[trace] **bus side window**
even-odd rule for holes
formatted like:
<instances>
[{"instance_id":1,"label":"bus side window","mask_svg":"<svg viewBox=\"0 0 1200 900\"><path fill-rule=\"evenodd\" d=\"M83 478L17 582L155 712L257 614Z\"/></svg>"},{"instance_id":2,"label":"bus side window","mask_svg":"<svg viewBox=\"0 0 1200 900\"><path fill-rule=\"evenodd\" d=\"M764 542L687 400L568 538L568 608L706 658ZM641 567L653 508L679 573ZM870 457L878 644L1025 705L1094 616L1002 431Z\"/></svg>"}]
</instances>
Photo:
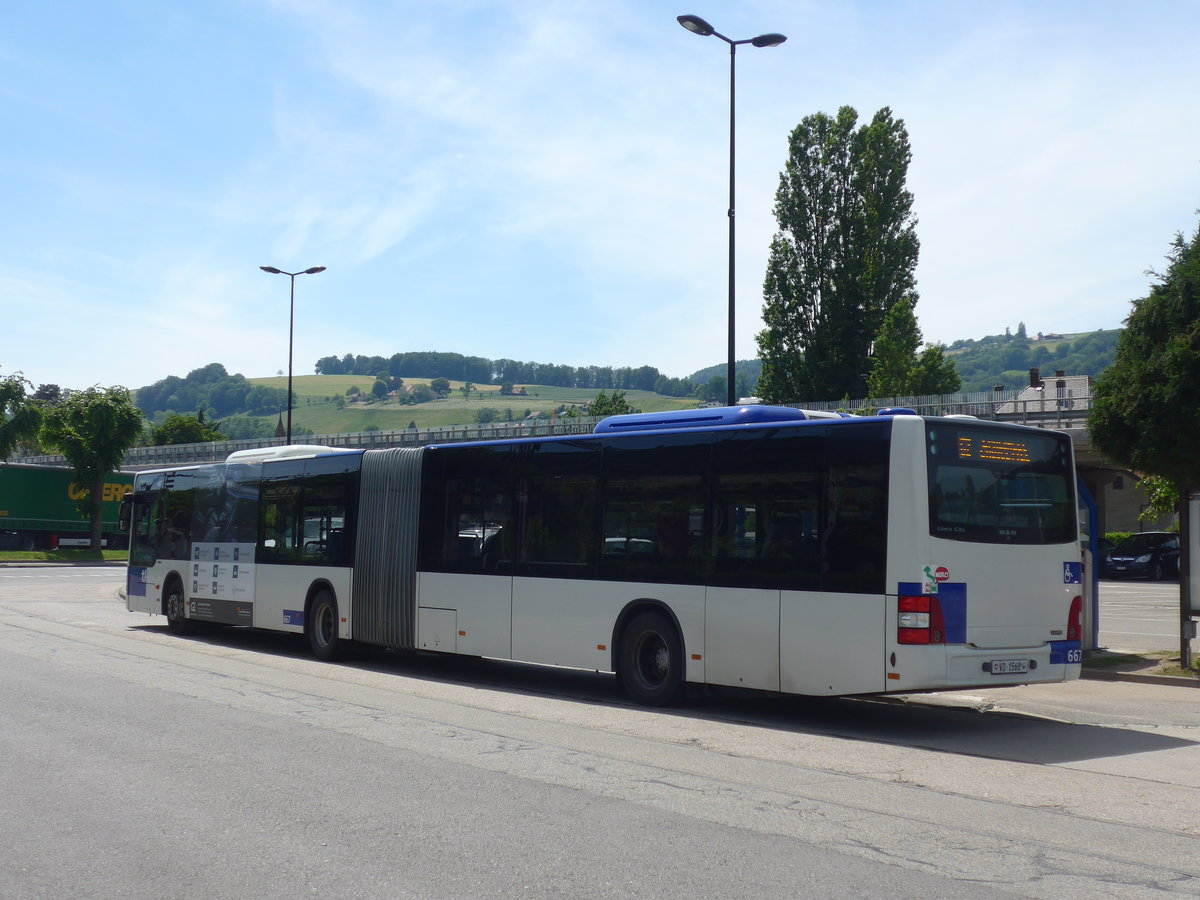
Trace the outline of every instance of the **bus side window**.
<instances>
[{"instance_id":1,"label":"bus side window","mask_svg":"<svg viewBox=\"0 0 1200 900\"><path fill-rule=\"evenodd\" d=\"M824 589L851 592L882 592L885 584L887 500L886 468L881 464L831 466L828 475L828 509L824 556L826 566L822 581Z\"/></svg>"},{"instance_id":2,"label":"bus side window","mask_svg":"<svg viewBox=\"0 0 1200 900\"><path fill-rule=\"evenodd\" d=\"M463 478L447 481L445 522L440 567L441 571L475 573L511 573L511 512L512 502L507 480L497 478Z\"/></svg>"},{"instance_id":3,"label":"bus side window","mask_svg":"<svg viewBox=\"0 0 1200 900\"><path fill-rule=\"evenodd\" d=\"M262 542L259 548L258 561L266 563L290 563L299 561L302 523L299 505L301 489L295 485L281 484L265 485L262 492Z\"/></svg>"}]
</instances>

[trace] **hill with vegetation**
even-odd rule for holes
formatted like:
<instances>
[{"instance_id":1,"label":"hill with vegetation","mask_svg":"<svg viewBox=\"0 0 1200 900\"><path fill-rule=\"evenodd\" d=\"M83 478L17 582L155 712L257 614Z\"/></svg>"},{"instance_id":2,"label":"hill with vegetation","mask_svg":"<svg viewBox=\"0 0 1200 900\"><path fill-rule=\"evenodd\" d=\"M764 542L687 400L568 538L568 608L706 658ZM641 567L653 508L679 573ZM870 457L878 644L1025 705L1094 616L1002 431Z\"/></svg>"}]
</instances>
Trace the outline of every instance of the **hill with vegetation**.
<instances>
[{"instance_id":1,"label":"hill with vegetation","mask_svg":"<svg viewBox=\"0 0 1200 900\"><path fill-rule=\"evenodd\" d=\"M293 433L302 435L437 427L580 414L600 391L622 391L631 407L647 411L687 408L707 399L724 400L726 365L717 364L680 379L664 377L656 368L571 367L466 357L457 353L401 353L389 358L356 356L327 357L317 362L318 374L294 377ZM272 436L286 410L286 376L247 378L213 362L184 376L170 376L136 391L136 403L153 423L159 424L172 414L200 414L230 439ZM1044 374L1063 368L1068 374L1096 376L1113 361L1119 331L1027 336L1022 325L1017 332L956 341L945 350L962 378L962 391L989 391L998 384L1010 389L1027 384L1029 367L1038 366ZM737 361L738 396L752 396L762 364L758 359Z\"/></svg>"},{"instance_id":2,"label":"hill with vegetation","mask_svg":"<svg viewBox=\"0 0 1200 900\"><path fill-rule=\"evenodd\" d=\"M1062 369L1067 375L1088 375L1094 378L1113 362L1120 329L1073 334L1054 334L1040 333L1032 337L1026 336L1024 326L1019 326L1016 334L994 335L975 340L957 340L947 348L946 355L953 361L962 380L963 392L988 391L999 385L1009 390L1027 385L1030 367L1038 367L1043 375Z\"/></svg>"},{"instance_id":3,"label":"hill with vegetation","mask_svg":"<svg viewBox=\"0 0 1200 900\"><path fill-rule=\"evenodd\" d=\"M580 415L599 393L596 389L550 385L496 385L441 378L393 378L382 391L375 390L381 379L353 375L303 375L293 377L293 432L295 436L436 427ZM174 376L136 391L136 401L153 423L161 423L173 414L196 415L199 411L229 439L271 437L286 413L286 375L247 379L241 375L228 375L220 364L211 364L182 377ZM627 390L623 397L633 407L647 412L695 406L695 397L675 398L644 390Z\"/></svg>"}]
</instances>

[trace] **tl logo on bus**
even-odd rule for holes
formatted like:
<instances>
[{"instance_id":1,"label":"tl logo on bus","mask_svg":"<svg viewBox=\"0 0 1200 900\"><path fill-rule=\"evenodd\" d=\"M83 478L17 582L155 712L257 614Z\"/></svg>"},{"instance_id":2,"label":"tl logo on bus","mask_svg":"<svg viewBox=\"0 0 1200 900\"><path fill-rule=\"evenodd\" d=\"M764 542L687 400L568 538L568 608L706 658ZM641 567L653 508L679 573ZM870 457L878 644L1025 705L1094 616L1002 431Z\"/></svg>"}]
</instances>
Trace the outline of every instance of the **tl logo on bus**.
<instances>
[{"instance_id":1,"label":"tl logo on bus","mask_svg":"<svg viewBox=\"0 0 1200 900\"><path fill-rule=\"evenodd\" d=\"M939 584L943 583L949 580L950 574L948 568L941 566L934 568L927 565L923 570L925 577L924 592L927 594L937 594Z\"/></svg>"}]
</instances>

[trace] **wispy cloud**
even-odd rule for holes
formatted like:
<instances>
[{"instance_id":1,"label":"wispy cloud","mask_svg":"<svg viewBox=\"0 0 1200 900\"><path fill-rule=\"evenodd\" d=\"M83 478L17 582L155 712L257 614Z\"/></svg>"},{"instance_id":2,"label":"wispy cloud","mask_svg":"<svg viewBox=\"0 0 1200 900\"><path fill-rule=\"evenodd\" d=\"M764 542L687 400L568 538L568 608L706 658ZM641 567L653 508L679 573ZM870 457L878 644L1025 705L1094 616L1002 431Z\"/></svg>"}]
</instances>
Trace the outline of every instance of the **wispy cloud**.
<instances>
[{"instance_id":1,"label":"wispy cloud","mask_svg":"<svg viewBox=\"0 0 1200 900\"><path fill-rule=\"evenodd\" d=\"M305 371L318 356L431 348L577 364L654 365L675 376L721 361L725 353L728 58L726 45L684 33L662 1L458 0L430 4L280 0L201 7L168 7L138 1L108 11L82 9L68 22L34 6L13 17L0 41L3 131L20 137L0 148L0 182L9 215L0 220L0 303L11 310L52 309L48 319L19 317L0 339L0 366L65 384L146 383L214 361L251 376L286 366L286 281L256 270L329 265L328 272L297 286L296 362ZM850 103L866 118L885 104L906 121L915 152L909 180L920 219L919 316L926 337L946 341L1016 326L1058 331L1117 326L1177 230L1191 230L1200 192L1200 120L1190 113L1200 89L1193 53L1200 6L1012 2L990 7L944 2L842 3L764 1L698 11L734 37L781 30L790 40L778 49L738 51L737 354L754 355L773 198L789 132L803 116ZM113 333L138 340L110 346Z\"/></svg>"}]
</instances>

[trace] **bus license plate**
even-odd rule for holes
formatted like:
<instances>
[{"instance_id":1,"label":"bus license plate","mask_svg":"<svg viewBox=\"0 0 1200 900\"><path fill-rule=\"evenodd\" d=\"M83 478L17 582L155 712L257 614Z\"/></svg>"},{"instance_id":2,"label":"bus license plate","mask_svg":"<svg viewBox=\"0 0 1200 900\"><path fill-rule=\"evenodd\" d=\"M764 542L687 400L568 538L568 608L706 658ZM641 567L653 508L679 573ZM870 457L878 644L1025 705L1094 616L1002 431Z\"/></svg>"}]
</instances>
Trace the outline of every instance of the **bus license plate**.
<instances>
[{"instance_id":1,"label":"bus license plate","mask_svg":"<svg viewBox=\"0 0 1200 900\"><path fill-rule=\"evenodd\" d=\"M990 670L992 674L1023 674L1029 672L1028 660L1020 659L1009 659L1007 660L993 660L990 664Z\"/></svg>"}]
</instances>

